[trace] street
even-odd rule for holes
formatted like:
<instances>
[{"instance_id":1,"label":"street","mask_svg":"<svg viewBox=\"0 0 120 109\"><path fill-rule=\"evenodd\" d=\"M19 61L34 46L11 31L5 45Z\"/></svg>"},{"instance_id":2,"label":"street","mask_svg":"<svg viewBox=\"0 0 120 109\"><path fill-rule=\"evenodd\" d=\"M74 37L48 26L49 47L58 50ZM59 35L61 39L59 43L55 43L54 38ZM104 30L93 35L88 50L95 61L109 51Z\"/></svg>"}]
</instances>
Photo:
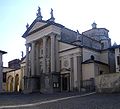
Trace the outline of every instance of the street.
<instances>
[{"instance_id":1,"label":"street","mask_svg":"<svg viewBox=\"0 0 120 109\"><path fill-rule=\"evenodd\" d=\"M60 93L56 94L50 94L46 95L40 94L28 94L24 95L16 94L17 95L12 94L4 95L0 95L0 105L1 105L0 109L34 109L120 109L120 93L108 94L100 94L92 93L88 94L70 93ZM8 99L5 98L9 97L8 98ZM5 101L6 100L8 101Z\"/></svg>"}]
</instances>

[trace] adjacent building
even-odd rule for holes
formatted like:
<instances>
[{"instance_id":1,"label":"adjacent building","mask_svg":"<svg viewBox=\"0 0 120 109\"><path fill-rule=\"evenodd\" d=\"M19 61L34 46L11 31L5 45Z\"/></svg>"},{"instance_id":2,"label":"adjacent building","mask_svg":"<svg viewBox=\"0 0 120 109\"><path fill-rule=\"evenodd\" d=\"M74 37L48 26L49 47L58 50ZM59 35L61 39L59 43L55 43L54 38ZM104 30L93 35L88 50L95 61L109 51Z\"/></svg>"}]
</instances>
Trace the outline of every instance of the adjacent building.
<instances>
[{"instance_id":1,"label":"adjacent building","mask_svg":"<svg viewBox=\"0 0 120 109\"><path fill-rule=\"evenodd\" d=\"M3 90L6 92L18 92L23 90L22 87L22 82L23 78L22 80L23 77L21 69L21 64L22 60L16 59L12 60L8 62L8 67L3 67Z\"/></svg>"},{"instance_id":2,"label":"adjacent building","mask_svg":"<svg viewBox=\"0 0 120 109\"><path fill-rule=\"evenodd\" d=\"M114 72L120 72L120 45L116 45L115 43L115 45L111 47L111 51L112 49L115 53L115 65L114 63L116 71Z\"/></svg>"},{"instance_id":3,"label":"adjacent building","mask_svg":"<svg viewBox=\"0 0 120 109\"><path fill-rule=\"evenodd\" d=\"M3 68L3 60L2 55L7 53L7 52L0 50L0 93L3 92L2 84L3 82L3 72L2 74Z\"/></svg>"}]
</instances>

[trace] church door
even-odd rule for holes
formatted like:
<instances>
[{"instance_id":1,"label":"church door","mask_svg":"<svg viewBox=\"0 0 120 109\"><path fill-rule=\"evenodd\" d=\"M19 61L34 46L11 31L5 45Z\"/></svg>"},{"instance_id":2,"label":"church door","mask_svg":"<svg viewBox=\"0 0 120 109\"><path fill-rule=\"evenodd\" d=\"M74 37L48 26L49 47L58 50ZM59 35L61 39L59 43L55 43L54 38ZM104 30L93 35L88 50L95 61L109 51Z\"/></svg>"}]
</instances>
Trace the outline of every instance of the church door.
<instances>
[{"instance_id":1,"label":"church door","mask_svg":"<svg viewBox=\"0 0 120 109\"><path fill-rule=\"evenodd\" d=\"M61 87L62 91L69 91L70 89L70 74L68 73L66 74L62 74L61 77Z\"/></svg>"}]
</instances>

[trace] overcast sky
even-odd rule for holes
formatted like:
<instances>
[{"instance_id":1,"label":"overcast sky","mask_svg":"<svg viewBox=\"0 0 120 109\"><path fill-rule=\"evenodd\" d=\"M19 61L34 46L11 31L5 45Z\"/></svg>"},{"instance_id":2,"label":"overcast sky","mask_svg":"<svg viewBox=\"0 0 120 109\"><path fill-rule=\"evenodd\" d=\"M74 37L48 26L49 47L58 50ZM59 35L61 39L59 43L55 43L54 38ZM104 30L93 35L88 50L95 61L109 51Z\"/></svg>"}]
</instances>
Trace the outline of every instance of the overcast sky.
<instances>
[{"instance_id":1,"label":"overcast sky","mask_svg":"<svg viewBox=\"0 0 120 109\"><path fill-rule=\"evenodd\" d=\"M7 62L13 59L17 58L21 59L21 51L24 51L24 55L25 53L25 41L26 40L21 37L24 33L26 30L26 25L27 23L31 24L36 17L38 7L40 5L43 18L43 20L46 20L50 18L50 9L53 8L54 18L55 16L55 22L59 23L73 30L79 30L80 33L89 29L91 29L91 25L94 21L97 23L97 27L100 28L105 28L109 30L109 36L112 40L112 43L117 42L115 43L120 44L120 36L119 32L120 24L120 11L119 13L120 7L120 1L118 0L1 0L0 3L0 50L2 50L8 52L8 53L3 56L3 57L4 66L7 66Z\"/></svg>"}]
</instances>

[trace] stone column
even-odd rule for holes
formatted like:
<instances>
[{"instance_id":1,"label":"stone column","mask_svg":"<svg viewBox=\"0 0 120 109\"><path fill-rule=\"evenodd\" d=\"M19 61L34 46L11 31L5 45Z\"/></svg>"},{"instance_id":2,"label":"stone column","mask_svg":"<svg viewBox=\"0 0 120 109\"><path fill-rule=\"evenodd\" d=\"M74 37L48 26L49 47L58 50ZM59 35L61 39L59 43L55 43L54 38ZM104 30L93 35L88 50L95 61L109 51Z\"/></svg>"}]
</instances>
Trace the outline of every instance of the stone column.
<instances>
[{"instance_id":1,"label":"stone column","mask_svg":"<svg viewBox=\"0 0 120 109\"><path fill-rule=\"evenodd\" d=\"M70 65L71 69L70 76L70 90L73 91L74 85L74 60L72 56L70 59Z\"/></svg>"},{"instance_id":2,"label":"stone column","mask_svg":"<svg viewBox=\"0 0 120 109\"><path fill-rule=\"evenodd\" d=\"M46 37L44 37L43 40L43 72L45 75L46 71Z\"/></svg>"},{"instance_id":3,"label":"stone column","mask_svg":"<svg viewBox=\"0 0 120 109\"><path fill-rule=\"evenodd\" d=\"M44 35L43 40L43 73L41 75L41 92L44 93L46 92L46 86L45 81L46 67L46 37Z\"/></svg>"},{"instance_id":4,"label":"stone column","mask_svg":"<svg viewBox=\"0 0 120 109\"><path fill-rule=\"evenodd\" d=\"M77 56L77 72L78 70L77 75L78 85L78 89L80 92L81 88L81 86L82 82L81 84L82 78L82 65L81 64L82 60L81 56Z\"/></svg>"},{"instance_id":5,"label":"stone column","mask_svg":"<svg viewBox=\"0 0 120 109\"><path fill-rule=\"evenodd\" d=\"M36 47L36 75L39 75L39 44L37 44Z\"/></svg>"},{"instance_id":6,"label":"stone column","mask_svg":"<svg viewBox=\"0 0 120 109\"><path fill-rule=\"evenodd\" d=\"M24 75L25 76L29 76L28 72L29 74L29 44L26 44L26 71Z\"/></svg>"},{"instance_id":7,"label":"stone column","mask_svg":"<svg viewBox=\"0 0 120 109\"><path fill-rule=\"evenodd\" d=\"M51 34L51 72L55 72L55 35Z\"/></svg>"},{"instance_id":8,"label":"stone column","mask_svg":"<svg viewBox=\"0 0 120 109\"><path fill-rule=\"evenodd\" d=\"M78 86L78 82L77 77L78 75L77 74L78 70L77 66L78 68L77 63L77 56L74 56L74 88L77 88Z\"/></svg>"},{"instance_id":9,"label":"stone column","mask_svg":"<svg viewBox=\"0 0 120 109\"><path fill-rule=\"evenodd\" d=\"M56 40L54 41L56 41L55 45L56 43L55 50L56 54L55 52L56 58L56 72L60 72L60 68L59 55L59 45L57 44L59 44L57 36L56 35Z\"/></svg>"},{"instance_id":10,"label":"stone column","mask_svg":"<svg viewBox=\"0 0 120 109\"><path fill-rule=\"evenodd\" d=\"M34 76L35 74L35 44L36 43L32 42L32 46L31 55L32 56L31 61L31 76Z\"/></svg>"}]
</instances>

